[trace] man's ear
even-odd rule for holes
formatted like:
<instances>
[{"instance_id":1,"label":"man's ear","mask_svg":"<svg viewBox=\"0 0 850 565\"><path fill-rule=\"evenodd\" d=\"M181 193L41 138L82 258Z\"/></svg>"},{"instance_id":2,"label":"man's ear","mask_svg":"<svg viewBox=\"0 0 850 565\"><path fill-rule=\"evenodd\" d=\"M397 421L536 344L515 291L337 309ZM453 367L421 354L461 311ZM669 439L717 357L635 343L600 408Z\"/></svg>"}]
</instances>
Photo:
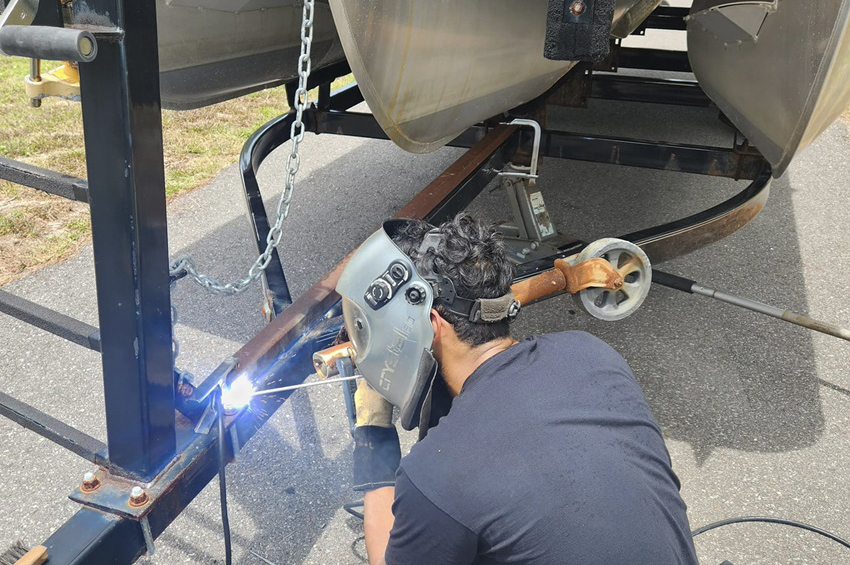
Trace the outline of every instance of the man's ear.
<instances>
[{"instance_id":1,"label":"man's ear","mask_svg":"<svg viewBox=\"0 0 850 565\"><path fill-rule=\"evenodd\" d=\"M431 309L430 314L430 321L431 321L434 333L434 342L435 344L439 343L442 336L443 336L444 326L447 322L435 309Z\"/></svg>"}]
</instances>

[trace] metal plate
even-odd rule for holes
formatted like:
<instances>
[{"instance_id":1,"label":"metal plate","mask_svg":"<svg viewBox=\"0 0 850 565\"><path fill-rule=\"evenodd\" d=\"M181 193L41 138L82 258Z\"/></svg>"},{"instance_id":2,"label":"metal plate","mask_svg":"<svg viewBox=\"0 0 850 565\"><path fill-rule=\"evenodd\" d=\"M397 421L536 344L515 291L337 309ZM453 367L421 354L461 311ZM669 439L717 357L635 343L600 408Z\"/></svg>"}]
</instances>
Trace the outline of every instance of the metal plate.
<instances>
[{"instance_id":1,"label":"metal plate","mask_svg":"<svg viewBox=\"0 0 850 565\"><path fill-rule=\"evenodd\" d=\"M613 37L624 38L630 34L661 4L661 0L617 0L615 9L611 34Z\"/></svg>"},{"instance_id":2,"label":"metal plate","mask_svg":"<svg viewBox=\"0 0 850 565\"><path fill-rule=\"evenodd\" d=\"M688 48L692 67L700 84L707 94L752 143L772 163L776 177L783 173L797 152L808 145L850 105L850 34L847 29L850 18L850 0L776 0L771 2L704 0L695 0L688 23Z\"/></svg>"}]
</instances>

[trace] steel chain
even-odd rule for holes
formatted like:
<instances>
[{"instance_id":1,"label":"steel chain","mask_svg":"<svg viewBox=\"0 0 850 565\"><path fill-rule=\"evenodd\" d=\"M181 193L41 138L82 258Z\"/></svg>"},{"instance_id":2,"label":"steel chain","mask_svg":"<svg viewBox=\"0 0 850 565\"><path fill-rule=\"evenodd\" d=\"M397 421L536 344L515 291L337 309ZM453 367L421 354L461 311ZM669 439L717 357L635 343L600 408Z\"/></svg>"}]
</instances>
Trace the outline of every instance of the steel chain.
<instances>
[{"instance_id":1,"label":"steel chain","mask_svg":"<svg viewBox=\"0 0 850 565\"><path fill-rule=\"evenodd\" d=\"M179 343L176 334L176 326L179 318L177 309L172 302L171 309L172 342L173 364L174 371L178 374L177 390L180 391L185 383L192 384L194 380L194 376L190 371L181 369L177 365L177 358L180 352ZM172 291L174 285L172 283Z\"/></svg>"},{"instance_id":2,"label":"steel chain","mask_svg":"<svg viewBox=\"0 0 850 565\"><path fill-rule=\"evenodd\" d=\"M276 221L269 231L266 241L266 247L249 269L246 277L223 284L209 275L198 272L195 262L190 255L182 255L171 261L169 268L170 274L174 276L180 275L184 271L198 284L214 294L234 295L242 292L253 282L257 280L269 265L273 251L279 243L282 235L282 224L288 216L294 188L294 179L300 168L299 146L305 134L305 127L303 121L303 113L307 105L308 97L307 85L311 69L311 51L313 36L314 0L304 0L301 31L301 51L298 61L299 85L295 94L295 118L291 126L290 135L291 150L286 163L285 184L276 209Z\"/></svg>"}]
</instances>

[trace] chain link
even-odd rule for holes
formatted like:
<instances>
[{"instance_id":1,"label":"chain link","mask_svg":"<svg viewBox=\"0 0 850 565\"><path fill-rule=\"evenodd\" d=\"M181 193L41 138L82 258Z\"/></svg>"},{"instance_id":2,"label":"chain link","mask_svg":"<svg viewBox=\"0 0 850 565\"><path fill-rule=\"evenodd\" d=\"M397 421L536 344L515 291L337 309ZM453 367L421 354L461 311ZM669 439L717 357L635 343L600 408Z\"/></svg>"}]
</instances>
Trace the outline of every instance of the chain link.
<instances>
[{"instance_id":1,"label":"chain link","mask_svg":"<svg viewBox=\"0 0 850 565\"><path fill-rule=\"evenodd\" d=\"M190 371L181 369L177 365L177 358L180 352L179 343L176 334L176 326L178 322L178 312L172 301L171 310L172 342L173 364L174 371L178 374L177 391L182 392L184 384L192 384L194 380L194 376ZM173 291L174 284L172 284L172 289Z\"/></svg>"},{"instance_id":2,"label":"chain link","mask_svg":"<svg viewBox=\"0 0 850 565\"><path fill-rule=\"evenodd\" d=\"M311 51L313 36L314 0L304 0L301 31L301 51L298 61L299 85L295 94L295 118L291 126L290 135L291 150L286 162L285 183L276 210L276 221L269 231L266 241L266 247L249 269L246 277L223 284L211 276L199 272L191 255L182 255L171 261L169 269L171 275L176 276L184 271L198 284L214 294L234 295L242 292L253 282L257 280L269 265L273 251L279 243L282 235L282 225L289 213L294 187L294 179L300 168L299 146L304 137L305 127L302 119L308 100L307 82L311 71Z\"/></svg>"}]
</instances>

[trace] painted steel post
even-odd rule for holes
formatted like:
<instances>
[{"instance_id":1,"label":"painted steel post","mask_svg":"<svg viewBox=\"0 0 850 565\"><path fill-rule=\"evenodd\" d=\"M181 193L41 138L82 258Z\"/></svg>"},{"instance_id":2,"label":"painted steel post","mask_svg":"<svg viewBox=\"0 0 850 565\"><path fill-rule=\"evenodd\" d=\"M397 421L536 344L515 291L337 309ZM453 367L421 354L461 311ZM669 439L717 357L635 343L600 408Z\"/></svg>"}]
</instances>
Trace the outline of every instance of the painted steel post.
<instances>
[{"instance_id":1,"label":"painted steel post","mask_svg":"<svg viewBox=\"0 0 850 565\"><path fill-rule=\"evenodd\" d=\"M86 5L95 18L124 31L119 40L100 39L95 61L80 64L81 90L101 338L109 458L113 471L150 479L175 455L175 402L173 389L167 235L155 0L89 0Z\"/></svg>"}]
</instances>

